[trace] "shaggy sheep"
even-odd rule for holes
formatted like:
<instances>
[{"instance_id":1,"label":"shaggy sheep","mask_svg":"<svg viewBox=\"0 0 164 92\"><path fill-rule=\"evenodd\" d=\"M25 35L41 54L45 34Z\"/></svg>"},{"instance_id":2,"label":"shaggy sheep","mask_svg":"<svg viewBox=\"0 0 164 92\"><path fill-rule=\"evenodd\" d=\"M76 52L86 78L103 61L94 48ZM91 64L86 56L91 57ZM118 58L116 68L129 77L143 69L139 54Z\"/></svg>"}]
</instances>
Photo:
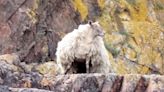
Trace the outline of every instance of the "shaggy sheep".
<instances>
[{"instance_id":1,"label":"shaggy sheep","mask_svg":"<svg viewBox=\"0 0 164 92\"><path fill-rule=\"evenodd\" d=\"M74 29L73 31L69 33L59 42L58 43L56 55L57 57L57 63L59 67L60 70L59 70L61 74L72 73L77 73L77 68L80 68L78 67L72 67L74 62L84 63L85 65L86 71L84 72L89 73L106 73L111 72L111 67L108 56L108 53L104 45L103 39L104 33L102 28L99 24L98 22L94 22L94 23L90 21L88 24L80 25L79 25L78 29ZM82 66L81 64L80 66Z\"/></svg>"}]
</instances>

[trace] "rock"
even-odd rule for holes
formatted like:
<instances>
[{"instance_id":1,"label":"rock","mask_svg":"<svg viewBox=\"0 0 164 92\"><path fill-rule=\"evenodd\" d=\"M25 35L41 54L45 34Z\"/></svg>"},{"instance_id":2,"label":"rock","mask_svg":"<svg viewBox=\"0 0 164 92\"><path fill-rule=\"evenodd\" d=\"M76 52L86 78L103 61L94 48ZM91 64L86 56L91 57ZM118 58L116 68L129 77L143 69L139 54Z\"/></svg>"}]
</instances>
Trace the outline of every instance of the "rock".
<instances>
[{"instance_id":1,"label":"rock","mask_svg":"<svg viewBox=\"0 0 164 92\"><path fill-rule=\"evenodd\" d=\"M36 88L43 89L44 89L57 92L66 92L64 91L71 92L77 92L81 91L90 92L92 91L97 92L110 92L108 91L115 92L120 92L118 91L125 92L135 92L133 91L140 92L144 91L143 92L147 91L150 92L159 91L163 91L164 83L164 76L158 75L145 75L133 74L125 75L107 74L74 74L70 75L59 75L55 77L47 79L46 81L50 81L47 83L45 81L43 85L41 81L38 81L35 85L34 89L28 88L27 87L25 88L22 86L15 86L13 89L11 85L10 88L11 89L15 92L14 90L24 90L23 92L27 90L32 90L35 92L35 90L36 90L40 91ZM32 84L36 79L37 81L37 77L33 77L33 79L31 81ZM42 78L42 82L44 80L46 79ZM4 87L3 90L5 89L6 91L6 87ZM22 80L21 78L20 80ZM42 91L44 92L44 90Z\"/></svg>"},{"instance_id":2,"label":"rock","mask_svg":"<svg viewBox=\"0 0 164 92\"><path fill-rule=\"evenodd\" d=\"M9 87L5 86L0 86L0 92L10 92Z\"/></svg>"},{"instance_id":3,"label":"rock","mask_svg":"<svg viewBox=\"0 0 164 92\"><path fill-rule=\"evenodd\" d=\"M15 73L18 72L19 72L19 67L16 66L11 63L15 60L15 57L13 61L13 57L10 57L10 54L8 58L7 59L8 54L6 57L3 55L3 58L0 59L0 84L4 84L6 80L10 80L11 79L6 79L8 76L13 75L14 75L14 71Z\"/></svg>"},{"instance_id":4,"label":"rock","mask_svg":"<svg viewBox=\"0 0 164 92\"><path fill-rule=\"evenodd\" d=\"M16 0L12 1L8 0L2 0L0 3L0 20L2 21L0 24L0 55L16 53L19 57L21 62L24 62L28 64L33 63L42 63L48 61L56 61L55 54L58 41L67 33L78 27L77 26L81 23L86 23L88 19L94 20L98 20L104 28L106 33L105 40L106 47L109 48L109 53L112 54L111 63L114 65L113 68L116 68L116 73L120 73L119 65L121 64L117 60L123 61L122 65L126 67L121 70L125 73L135 73L134 71L138 71L137 73L143 73L141 66L145 67L149 69L145 74L154 73L163 74L163 57L164 53L162 52L164 47L163 28L163 11L164 9L162 5L164 1L160 0L155 1L147 0L120 0L116 1L112 0L89 0L91 1L83 0L67 0L69 1L61 0L51 0L47 1L39 0ZM132 68L134 64L137 68ZM133 65L130 64L133 63Z\"/></svg>"},{"instance_id":5,"label":"rock","mask_svg":"<svg viewBox=\"0 0 164 92\"><path fill-rule=\"evenodd\" d=\"M119 91L124 92L132 92L136 91L138 92L145 91L153 92L153 90L158 90L156 91L163 90L162 81L164 77L163 76L155 75L157 76L151 75L123 75L107 74L106 75L102 74L87 74L89 75L83 74L79 74L81 75L61 75L57 76L54 85L56 86L54 86L56 90L53 91L61 90L58 92L62 92L68 90L76 92L81 91L92 92L90 91L99 92L110 92L108 91L117 92ZM152 81L156 81L154 80L156 79L161 82L159 82L153 85L159 85L161 86L158 86L158 89L152 87L153 83ZM59 83L63 81L65 82L61 84ZM150 87L150 91L149 90Z\"/></svg>"},{"instance_id":6,"label":"rock","mask_svg":"<svg viewBox=\"0 0 164 92\"><path fill-rule=\"evenodd\" d=\"M150 92L157 91L164 91L163 75L137 75L140 74L164 74L164 61L163 63L164 55L164 19L163 21L164 11L163 0L0 0L0 75L0 85L8 85L6 86L0 86L0 91L5 92L9 92L9 86L13 90L26 92L31 91L46 91L50 90L59 92L68 90L71 91L105 91L123 91L121 92L146 91ZM66 34L76 28L80 23L86 23L89 19L99 21L103 27L106 33L104 40L109 51L110 59L113 68L117 74L98 74L66 75L53 76L56 75L55 54L58 41ZM132 74L130 75L118 75L120 74ZM35 89L30 89L31 86ZM48 89L46 90L40 90L42 89ZM55 62L48 62L53 61Z\"/></svg>"},{"instance_id":7,"label":"rock","mask_svg":"<svg viewBox=\"0 0 164 92\"><path fill-rule=\"evenodd\" d=\"M44 90L42 89L30 88L9 88L10 92L54 92L52 91Z\"/></svg>"},{"instance_id":8,"label":"rock","mask_svg":"<svg viewBox=\"0 0 164 92\"><path fill-rule=\"evenodd\" d=\"M149 0L120 0L116 1L112 0L89 0L91 1L83 0L28 0L1 0L0 3L0 52L0 92L18 92L16 91L27 92L31 91L36 92L46 92L50 90L59 92L70 91L78 92L76 91L97 92L106 92L110 91L114 92L123 91L121 92L146 91L150 92L157 91L164 91L164 77L161 75L140 75L136 74L124 75L118 75L121 74L133 73L146 74L150 74L154 73L159 74L164 74L163 65L164 36L163 21L164 9L162 5L164 2L160 0L153 1ZM55 54L58 41L67 33L76 28L81 23L86 23L88 19L94 20L98 20L104 28L106 33L105 40L107 48L109 49L110 61L117 74L95 74L61 75L56 76L57 72L57 67L55 63ZM41 90L46 89L48 90Z\"/></svg>"},{"instance_id":9,"label":"rock","mask_svg":"<svg viewBox=\"0 0 164 92\"><path fill-rule=\"evenodd\" d=\"M51 91L45 90L34 88L13 88L6 86L0 86L0 92L53 92Z\"/></svg>"},{"instance_id":10,"label":"rock","mask_svg":"<svg viewBox=\"0 0 164 92\"><path fill-rule=\"evenodd\" d=\"M162 49L164 48L162 44L164 43L163 37L163 33L164 29L160 23L162 23L161 20L158 20L159 16L157 12L157 15L155 12L163 11L162 5L164 1L158 0L160 1L139 0L119 0L115 2L111 0L111 1L107 2L107 0L104 5L105 5L102 12L102 15L98 18L100 22L104 28L106 32L106 36L105 40L110 54L111 52L113 56L113 57L110 58L113 65L113 68L116 68L116 72L119 73L136 73L136 72L141 74L144 73L148 74L150 73L154 73L163 74L163 52L160 52L164 50ZM156 10L155 7L161 7L160 10ZM116 40L116 34L114 33L117 33L118 37ZM120 38L124 36L124 39Z\"/></svg>"},{"instance_id":11,"label":"rock","mask_svg":"<svg viewBox=\"0 0 164 92\"><path fill-rule=\"evenodd\" d=\"M36 68L36 72L37 71L41 74L45 76L53 76L57 75L57 70L58 68L55 62L53 61L48 61L50 62L46 62L42 64L36 66L35 70Z\"/></svg>"},{"instance_id":12,"label":"rock","mask_svg":"<svg viewBox=\"0 0 164 92\"><path fill-rule=\"evenodd\" d=\"M8 86L6 87L2 87L2 89L0 85L0 90L8 90L13 91L11 92L16 92L19 90L21 90L23 92L30 91L28 90L33 90L34 92L38 90L39 92L42 89L46 89L46 91L64 92L66 91L70 92L72 91L77 92L81 91L92 92L90 91L99 92L110 92L108 91L117 92L119 91L124 92L131 92L138 91L136 92L146 91L150 92L157 91L163 91L164 83L164 76L160 75L145 75L133 74L127 75L107 74L80 74L64 75L60 75L52 77L50 76L44 77L41 75L37 73L25 74L19 73L21 74L12 74L11 76L7 76L4 83L2 84ZM7 82L6 80L7 78L8 80ZM30 88L33 87L32 89Z\"/></svg>"},{"instance_id":13,"label":"rock","mask_svg":"<svg viewBox=\"0 0 164 92\"><path fill-rule=\"evenodd\" d=\"M13 54L8 54L0 55L0 60L2 60L9 64L19 63L20 62L19 57L16 53L11 53Z\"/></svg>"}]
</instances>

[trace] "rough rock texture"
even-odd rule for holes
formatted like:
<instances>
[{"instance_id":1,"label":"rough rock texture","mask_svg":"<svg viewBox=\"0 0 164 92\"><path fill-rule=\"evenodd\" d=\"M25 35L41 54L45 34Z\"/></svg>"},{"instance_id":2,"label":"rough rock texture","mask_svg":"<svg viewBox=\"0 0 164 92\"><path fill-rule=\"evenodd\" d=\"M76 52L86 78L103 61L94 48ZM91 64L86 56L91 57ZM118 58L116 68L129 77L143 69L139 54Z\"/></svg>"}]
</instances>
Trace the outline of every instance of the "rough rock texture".
<instances>
[{"instance_id":1,"label":"rough rock texture","mask_svg":"<svg viewBox=\"0 0 164 92\"><path fill-rule=\"evenodd\" d=\"M47 62L43 64L38 65L34 64L29 65L22 63L18 65L7 62L8 61L1 60L0 67L0 74L1 78L0 79L0 92L46 92L50 91L61 92L90 92L132 92L157 92L163 92L164 90L164 76L162 75L150 75L130 74L123 75L113 74L81 74L63 75L59 75L55 76L55 70L51 67L53 66L54 68L55 64L54 62Z\"/></svg>"},{"instance_id":2,"label":"rough rock texture","mask_svg":"<svg viewBox=\"0 0 164 92\"><path fill-rule=\"evenodd\" d=\"M118 1L114 1L104 2L105 4L102 15L98 18L99 20L106 30L107 33L105 38L106 44L107 49L108 47L111 63L113 63L113 68L115 68L117 72L117 73L121 74L130 73L151 74L153 73L162 74L164 73L164 66L163 68L164 62L164 53L163 55L164 49L164 26L162 25L163 21L162 22L161 16L163 16L164 12L164 4L163 0L116 0Z\"/></svg>"},{"instance_id":3,"label":"rough rock texture","mask_svg":"<svg viewBox=\"0 0 164 92\"><path fill-rule=\"evenodd\" d=\"M132 73L149 74L153 73L162 74L164 73L164 51L164 31L163 26L164 4L163 0L99 0L45 0L1 0L0 3L0 42L0 54L7 54L16 53L19 57L21 62L29 63L39 63L49 61L55 61L55 55L57 42L67 33L71 31L75 28L81 23L85 22L89 19L94 20L98 20L104 28L106 32L105 43L106 46L109 51L110 59L111 64L112 63L113 67L119 74Z\"/></svg>"},{"instance_id":4,"label":"rough rock texture","mask_svg":"<svg viewBox=\"0 0 164 92\"><path fill-rule=\"evenodd\" d=\"M15 81L15 85L10 85L10 87L6 86L0 86L0 91L3 92L52 92L50 91L57 92L163 92L164 90L164 76L158 75L139 75L135 74L127 75L105 74L74 74L70 75L60 75L49 79L44 77L40 77L41 79L41 80L34 84L32 83L36 82L37 78L38 77L33 77L33 79L30 79L21 83L25 85L20 85L20 83L16 82ZM33 85L33 88L24 88L26 84L27 82L29 86L30 85ZM19 78L19 80L22 80L28 76L22 76L22 74ZM47 90L42 90L45 89Z\"/></svg>"},{"instance_id":5,"label":"rough rock texture","mask_svg":"<svg viewBox=\"0 0 164 92\"><path fill-rule=\"evenodd\" d=\"M52 91L45 90L33 88L13 88L5 86L0 86L0 92L54 92Z\"/></svg>"},{"instance_id":6,"label":"rough rock texture","mask_svg":"<svg viewBox=\"0 0 164 92\"><path fill-rule=\"evenodd\" d=\"M150 92L154 90L164 91L163 86L163 76L153 75L141 76L143 75L130 75L126 76L108 75L91 75L66 75L65 78L59 76L55 77L56 73L55 66L55 55L57 42L67 33L71 31L81 23L85 23L89 19L94 20L98 20L104 28L106 32L105 41L106 48L109 50L110 61L117 74L137 73L142 74L164 74L164 4L164 0L0 0L0 84L9 86L10 87L17 87L28 88L32 87L37 88L41 88L55 90L74 90L88 90L91 84L92 91L103 90L103 92L110 90L114 91L121 90L125 92L128 90L140 92L146 90ZM68 85L70 81L74 81L76 85ZM101 83L103 79L107 80L104 83L103 88ZM0 87L3 90L8 90L8 87ZM66 88L60 89L60 86L64 86ZM62 85L63 79L65 84ZM76 77L81 78L76 80ZM76 87L74 88L70 89L72 87Z\"/></svg>"}]
</instances>

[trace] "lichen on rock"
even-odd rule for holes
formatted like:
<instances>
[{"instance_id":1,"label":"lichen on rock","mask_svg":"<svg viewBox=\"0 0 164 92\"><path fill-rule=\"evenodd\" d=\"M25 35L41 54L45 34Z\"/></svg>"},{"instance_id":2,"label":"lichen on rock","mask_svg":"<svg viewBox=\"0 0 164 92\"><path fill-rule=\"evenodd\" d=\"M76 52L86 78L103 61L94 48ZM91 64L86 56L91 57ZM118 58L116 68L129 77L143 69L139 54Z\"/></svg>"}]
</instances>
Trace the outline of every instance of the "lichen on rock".
<instances>
[{"instance_id":1,"label":"lichen on rock","mask_svg":"<svg viewBox=\"0 0 164 92\"><path fill-rule=\"evenodd\" d=\"M164 0L0 0L0 75L0 84L5 86L0 86L0 91L4 92L17 91L21 91L26 92L30 91L39 92L46 92L49 90L56 91L74 90L83 91L88 89L100 91L109 91L111 90L116 92L121 91L129 92L130 91L146 91L150 92L157 91L163 91L164 85L164 78L163 80L164 68ZM66 75L56 76L56 59L55 55L57 44L65 35L75 29L81 24L85 23L89 20L98 21L106 32L104 39L105 45L108 50L109 58L113 70L115 70L117 75L109 74L102 75L100 74L89 74L85 75L81 74L73 75ZM27 88L32 86L34 89ZM143 75L145 74L152 74L150 75ZM161 73L161 76L157 75ZM27 87L25 88L19 88L21 87ZM40 90L43 89L48 89L46 90Z\"/></svg>"},{"instance_id":2,"label":"lichen on rock","mask_svg":"<svg viewBox=\"0 0 164 92\"><path fill-rule=\"evenodd\" d=\"M111 1L107 3L105 3L105 7L103 11L102 16L99 17L99 20L102 25L106 30L106 33L105 42L111 45L106 45L109 51L109 53L112 53L114 60L112 59L111 58L111 62L113 62L113 67L117 67L116 70L120 73L136 73L135 70L138 73L145 74L156 72L163 74L163 54L159 51L162 51L163 47L162 43L164 42L162 36L160 36L164 33L160 30L164 30L163 28L159 27L161 25L155 21L159 21L157 19L153 22L154 21L148 21L154 19L154 15L155 16L153 12L150 12L150 1L144 0L119 0L115 1ZM117 58L114 53L116 53L114 49L116 49L119 48L119 53L117 53ZM137 67L135 68L129 66L131 66L130 62L135 63L133 64ZM112 9L114 5L115 7L116 8ZM110 4L112 3L113 5Z\"/></svg>"}]
</instances>

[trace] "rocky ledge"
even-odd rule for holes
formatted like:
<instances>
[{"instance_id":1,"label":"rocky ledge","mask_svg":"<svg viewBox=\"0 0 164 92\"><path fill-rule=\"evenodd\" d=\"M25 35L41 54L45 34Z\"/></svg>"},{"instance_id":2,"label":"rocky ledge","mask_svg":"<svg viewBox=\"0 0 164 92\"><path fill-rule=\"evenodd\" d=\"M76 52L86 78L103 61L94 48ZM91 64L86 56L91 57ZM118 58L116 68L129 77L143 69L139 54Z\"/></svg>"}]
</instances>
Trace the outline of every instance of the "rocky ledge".
<instances>
[{"instance_id":1,"label":"rocky ledge","mask_svg":"<svg viewBox=\"0 0 164 92\"><path fill-rule=\"evenodd\" d=\"M34 88L21 88L24 87L18 84L20 83L16 82L15 81L15 86L12 85L0 86L0 92L52 92L50 91L57 92L163 92L164 90L164 76L158 75L148 75L130 74L125 75L109 74L73 74L71 75L59 75L52 78L51 78L40 76L40 80L38 80L38 77L33 77L28 83L23 82L27 85L34 85L30 87L36 87ZM23 77L18 81L22 81L25 77L25 75L23 79Z\"/></svg>"}]
</instances>

